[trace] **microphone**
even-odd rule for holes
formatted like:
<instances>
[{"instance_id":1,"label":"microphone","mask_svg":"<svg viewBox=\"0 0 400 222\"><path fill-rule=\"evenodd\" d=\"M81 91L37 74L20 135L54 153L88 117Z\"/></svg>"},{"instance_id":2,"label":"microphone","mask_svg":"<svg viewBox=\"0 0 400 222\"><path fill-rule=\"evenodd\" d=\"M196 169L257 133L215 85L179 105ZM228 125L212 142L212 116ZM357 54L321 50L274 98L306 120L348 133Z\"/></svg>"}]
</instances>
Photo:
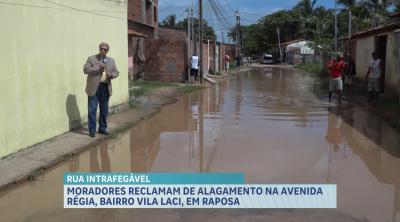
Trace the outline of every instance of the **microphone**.
<instances>
[{"instance_id":1,"label":"microphone","mask_svg":"<svg viewBox=\"0 0 400 222\"><path fill-rule=\"evenodd\" d=\"M106 80L106 75L105 68L102 68L101 82L105 82ZM103 58L101 62L103 63L101 64L106 64L107 62L106 58Z\"/></svg>"}]
</instances>

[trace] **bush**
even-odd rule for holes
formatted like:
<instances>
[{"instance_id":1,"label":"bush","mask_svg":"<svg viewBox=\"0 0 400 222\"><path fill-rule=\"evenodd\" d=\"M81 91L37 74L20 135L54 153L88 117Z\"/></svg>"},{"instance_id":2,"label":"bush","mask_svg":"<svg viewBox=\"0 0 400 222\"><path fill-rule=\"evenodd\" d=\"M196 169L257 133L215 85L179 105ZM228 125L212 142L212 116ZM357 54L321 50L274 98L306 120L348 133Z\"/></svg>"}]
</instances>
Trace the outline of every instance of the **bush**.
<instances>
[{"instance_id":1,"label":"bush","mask_svg":"<svg viewBox=\"0 0 400 222\"><path fill-rule=\"evenodd\" d=\"M304 63L294 66L297 68L305 71L308 73L323 76L327 76L329 72L328 70L323 64L319 63Z\"/></svg>"}]
</instances>

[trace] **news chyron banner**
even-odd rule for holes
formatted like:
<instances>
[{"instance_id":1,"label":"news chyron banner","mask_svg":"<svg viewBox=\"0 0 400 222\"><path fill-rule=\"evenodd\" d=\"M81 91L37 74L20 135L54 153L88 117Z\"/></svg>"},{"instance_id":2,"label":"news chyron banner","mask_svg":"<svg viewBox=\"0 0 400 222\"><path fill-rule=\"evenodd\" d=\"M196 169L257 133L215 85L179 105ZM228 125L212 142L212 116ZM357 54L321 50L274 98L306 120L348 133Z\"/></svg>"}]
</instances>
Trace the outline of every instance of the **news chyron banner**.
<instances>
[{"instance_id":1,"label":"news chyron banner","mask_svg":"<svg viewBox=\"0 0 400 222\"><path fill-rule=\"evenodd\" d=\"M336 208L337 203L336 184L244 184L244 174L240 173L124 173L64 173L64 208Z\"/></svg>"}]
</instances>

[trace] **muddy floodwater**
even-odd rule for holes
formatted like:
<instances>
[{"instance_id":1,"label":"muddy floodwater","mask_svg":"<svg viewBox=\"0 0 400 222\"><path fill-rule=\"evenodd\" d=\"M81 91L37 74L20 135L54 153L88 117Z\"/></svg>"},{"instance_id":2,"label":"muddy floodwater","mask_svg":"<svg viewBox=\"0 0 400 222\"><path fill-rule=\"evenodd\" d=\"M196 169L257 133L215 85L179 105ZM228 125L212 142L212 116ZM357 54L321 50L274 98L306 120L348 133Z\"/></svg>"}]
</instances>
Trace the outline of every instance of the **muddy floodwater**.
<instances>
[{"instance_id":1,"label":"muddy floodwater","mask_svg":"<svg viewBox=\"0 0 400 222\"><path fill-rule=\"evenodd\" d=\"M106 221L286 221L320 222L325 221L366 221L387 222L400 221L400 135L378 117L366 109L348 101L339 106L327 103L326 81L305 75L289 69L273 68L265 68L252 72L244 73L203 91L183 96L177 103L164 107L160 113L112 139L108 140L49 170L34 181L25 183L0 193L0 221L42 222L71 221L77 222ZM76 172L243 172L247 183L265 184L280 183L300 183L337 184L337 209L307 209L303 210L263 209L259 210L249 209L164 209L63 209L63 175L65 171Z\"/></svg>"}]
</instances>

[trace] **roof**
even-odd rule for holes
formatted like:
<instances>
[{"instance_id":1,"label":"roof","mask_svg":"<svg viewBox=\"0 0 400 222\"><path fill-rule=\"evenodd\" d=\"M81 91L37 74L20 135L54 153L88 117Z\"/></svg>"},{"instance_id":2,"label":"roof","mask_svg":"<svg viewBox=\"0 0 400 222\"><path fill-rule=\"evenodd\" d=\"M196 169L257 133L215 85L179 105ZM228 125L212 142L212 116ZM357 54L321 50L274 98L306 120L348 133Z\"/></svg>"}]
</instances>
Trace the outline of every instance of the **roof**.
<instances>
[{"instance_id":1,"label":"roof","mask_svg":"<svg viewBox=\"0 0 400 222\"><path fill-rule=\"evenodd\" d=\"M133 19L129 18L127 19L128 23L135 23L148 27L153 29L157 28L157 27L151 24L144 23L141 21L140 21Z\"/></svg>"},{"instance_id":2,"label":"roof","mask_svg":"<svg viewBox=\"0 0 400 222\"><path fill-rule=\"evenodd\" d=\"M128 31L128 35L133 35L146 38L147 36L143 34L129 29Z\"/></svg>"},{"instance_id":3,"label":"roof","mask_svg":"<svg viewBox=\"0 0 400 222\"><path fill-rule=\"evenodd\" d=\"M294 40L282 43L281 42L280 46L290 45L289 44L300 42L303 41L307 41L304 39L296 39L298 40ZM274 45L277 46L279 45Z\"/></svg>"},{"instance_id":4,"label":"roof","mask_svg":"<svg viewBox=\"0 0 400 222\"><path fill-rule=\"evenodd\" d=\"M392 31L400 28L400 22L394 22L387 24L372 28L365 31L358 32L351 35L351 38L352 40L366 37L375 35ZM340 38L340 40L347 40L348 38L348 36Z\"/></svg>"},{"instance_id":5,"label":"roof","mask_svg":"<svg viewBox=\"0 0 400 222\"><path fill-rule=\"evenodd\" d=\"M215 41L216 43L217 44L231 46L236 46L236 44L228 43L223 43L219 41ZM211 39L210 42L212 41Z\"/></svg>"}]
</instances>

